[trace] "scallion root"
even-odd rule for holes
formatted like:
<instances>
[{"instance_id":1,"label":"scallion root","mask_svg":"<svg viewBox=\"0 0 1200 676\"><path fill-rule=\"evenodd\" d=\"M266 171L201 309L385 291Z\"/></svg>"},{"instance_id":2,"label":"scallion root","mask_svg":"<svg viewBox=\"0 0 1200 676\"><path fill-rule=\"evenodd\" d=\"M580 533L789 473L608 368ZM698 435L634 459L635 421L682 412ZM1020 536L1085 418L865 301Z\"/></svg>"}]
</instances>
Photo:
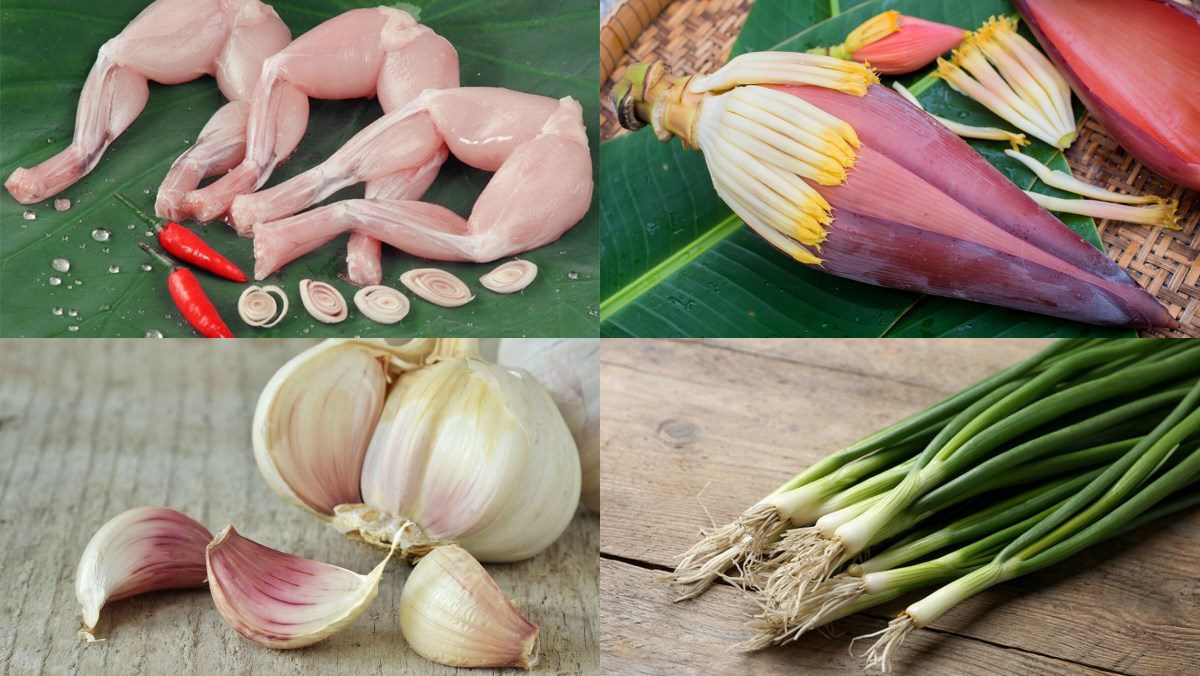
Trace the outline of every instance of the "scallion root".
<instances>
[{"instance_id":1,"label":"scallion root","mask_svg":"<svg viewBox=\"0 0 1200 676\"><path fill-rule=\"evenodd\" d=\"M773 505L760 504L746 511L735 521L720 527L707 534L684 554L673 572L656 578L680 589L680 595L674 600L681 601L699 596L718 579L723 579L740 588L745 588L751 581L751 576L747 575L748 568L757 568L772 542L787 525L787 521Z\"/></svg>"},{"instance_id":2,"label":"scallion root","mask_svg":"<svg viewBox=\"0 0 1200 676\"><path fill-rule=\"evenodd\" d=\"M776 566L763 588L763 604L770 612L789 618L801 617L805 597L811 588L829 577L844 560L844 548L840 540L827 538L816 528L808 527L789 530L777 545L772 563ZM793 625L788 622L784 632Z\"/></svg>"},{"instance_id":3,"label":"scallion root","mask_svg":"<svg viewBox=\"0 0 1200 676\"><path fill-rule=\"evenodd\" d=\"M915 620L905 612L891 621L885 629L880 632L859 637L854 640L880 635L865 655L866 659L866 670L878 668L885 673L891 671L891 660L893 652L900 646L908 635L916 629Z\"/></svg>"},{"instance_id":4,"label":"scallion root","mask_svg":"<svg viewBox=\"0 0 1200 676\"><path fill-rule=\"evenodd\" d=\"M842 616L845 609L859 599L866 592L863 578L847 575L837 575L821 582L799 600L798 611L795 615L782 612L772 604L761 604L761 611L748 625L757 632L755 636L735 646L735 650L749 652L765 648L771 645L783 645L796 640L809 631L819 628Z\"/></svg>"}]
</instances>

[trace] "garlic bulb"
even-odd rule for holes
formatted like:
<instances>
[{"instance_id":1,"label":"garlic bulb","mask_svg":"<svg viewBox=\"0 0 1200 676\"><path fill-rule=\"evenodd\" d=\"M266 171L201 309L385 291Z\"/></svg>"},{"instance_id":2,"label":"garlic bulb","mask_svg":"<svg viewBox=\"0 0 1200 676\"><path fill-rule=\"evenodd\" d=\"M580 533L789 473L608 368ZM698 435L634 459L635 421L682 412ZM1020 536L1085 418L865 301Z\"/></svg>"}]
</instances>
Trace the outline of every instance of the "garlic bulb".
<instances>
[{"instance_id":1,"label":"garlic bulb","mask_svg":"<svg viewBox=\"0 0 1200 676\"><path fill-rule=\"evenodd\" d=\"M556 339L505 339L500 342L497 361L503 365L524 368L546 387L562 414L575 440L579 454L582 473L582 487L581 500L585 507L598 514L600 507L600 442L599 339Z\"/></svg>"},{"instance_id":2,"label":"garlic bulb","mask_svg":"<svg viewBox=\"0 0 1200 676\"><path fill-rule=\"evenodd\" d=\"M182 513L165 507L139 507L125 511L104 524L88 543L77 568L75 588L86 630L84 634L90 641L104 603L156 590L203 587L205 578L204 551L212 536L204 526Z\"/></svg>"},{"instance_id":3,"label":"garlic bulb","mask_svg":"<svg viewBox=\"0 0 1200 676\"><path fill-rule=\"evenodd\" d=\"M363 613L377 594L379 581L391 553L366 576L342 568L275 550L240 535L228 525L207 547L206 557L209 587L217 609L233 629L252 642L272 649L291 649L312 645L349 625Z\"/></svg>"},{"instance_id":4,"label":"garlic bulb","mask_svg":"<svg viewBox=\"0 0 1200 676\"><path fill-rule=\"evenodd\" d=\"M420 655L438 663L460 667L518 667L528 669L537 663L538 627L523 616L503 593L481 565L464 550L453 545L436 548L419 562L409 576L402 593L399 611L401 630L408 644Z\"/></svg>"},{"instance_id":5,"label":"garlic bulb","mask_svg":"<svg viewBox=\"0 0 1200 676\"><path fill-rule=\"evenodd\" d=\"M580 491L580 465L571 433L546 389L524 371L505 369L481 359L474 339L417 339L399 347L377 340L328 340L294 358L272 378L258 401L252 432L256 460L269 485L292 502L329 521L340 530L384 547L409 522L399 546L403 557L420 556L436 545L456 543L484 561L516 561L534 555L555 540L572 518Z\"/></svg>"}]
</instances>

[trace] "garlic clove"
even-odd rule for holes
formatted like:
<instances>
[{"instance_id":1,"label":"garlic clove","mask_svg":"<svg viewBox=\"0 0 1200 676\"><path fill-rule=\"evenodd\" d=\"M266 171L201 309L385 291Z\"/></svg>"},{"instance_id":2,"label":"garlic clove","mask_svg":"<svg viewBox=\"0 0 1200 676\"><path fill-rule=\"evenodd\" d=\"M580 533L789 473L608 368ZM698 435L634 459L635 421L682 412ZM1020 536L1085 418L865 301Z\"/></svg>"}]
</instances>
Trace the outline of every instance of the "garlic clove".
<instances>
[{"instance_id":1,"label":"garlic clove","mask_svg":"<svg viewBox=\"0 0 1200 676\"><path fill-rule=\"evenodd\" d=\"M340 503L360 503L360 476L365 452L384 403L393 354L384 341L342 341L325 342L295 357L276 373L259 399L252 428L252 436L256 460L264 476L273 488L293 502L327 518Z\"/></svg>"},{"instance_id":2,"label":"garlic clove","mask_svg":"<svg viewBox=\"0 0 1200 676\"><path fill-rule=\"evenodd\" d=\"M207 565L209 586L216 606L231 628L254 643L273 649L293 649L317 643L355 621L366 609L377 594L379 581L391 553L367 575L361 575L339 567L275 550L242 536L228 525L207 547Z\"/></svg>"},{"instance_id":3,"label":"garlic clove","mask_svg":"<svg viewBox=\"0 0 1200 676\"><path fill-rule=\"evenodd\" d=\"M107 603L150 591L159 590L203 587L205 579L204 550L212 536L205 527L186 515L170 508L145 506L127 510L105 523L90 540L77 567L75 588L86 630L84 634L90 641L102 607Z\"/></svg>"},{"instance_id":4,"label":"garlic clove","mask_svg":"<svg viewBox=\"0 0 1200 676\"><path fill-rule=\"evenodd\" d=\"M516 667L528 669L537 663L538 627L522 615L478 562L461 547L450 545L436 548L416 565L406 581L401 597L399 614L402 633L410 646L423 657L442 664L459 667Z\"/></svg>"}]
</instances>

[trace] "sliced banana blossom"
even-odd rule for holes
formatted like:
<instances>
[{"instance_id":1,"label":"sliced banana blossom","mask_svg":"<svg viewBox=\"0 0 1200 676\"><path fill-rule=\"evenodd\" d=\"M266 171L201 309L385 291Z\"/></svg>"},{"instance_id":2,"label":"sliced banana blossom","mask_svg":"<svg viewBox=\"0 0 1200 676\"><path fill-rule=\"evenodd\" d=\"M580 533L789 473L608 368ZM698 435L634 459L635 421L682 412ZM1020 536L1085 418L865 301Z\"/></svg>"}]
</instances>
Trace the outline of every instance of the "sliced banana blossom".
<instances>
[{"instance_id":1,"label":"sliced banana blossom","mask_svg":"<svg viewBox=\"0 0 1200 676\"><path fill-rule=\"evenodd\" d=\"M829 55L833 57L867 63L878 72L891 75L910 73L927 65L940 55L952 49L960 43L969 32L963 29L910 16L906 16L895 10L889 10L876 15L854 29L842 44L829 48L819 47L807 51L811 54Z\"/></svg>"},{"instance_id":2,"label":"sliced banana blossom","mask_svg":"<svg viewBox=\"0 0 1200 676\"><path fill-rule=\"evenodd\" d=\"M979 102L994 113L1025 132L1059 149L1067 148L1076 136L1074 115L1071 107L1070 90L1066 82L1046 57L1015 31L1016 20L1009 17L993 17L964 41L949 61L939 58L935 76L944 80L957 91Z\"/></svg>"},{"instance_id":3,"label":"sliced banana blossom","mask_svg":"<svg viewBox=\"0 0 1200 676\"><path fill-rule=\"evenodd\" d=\"M1025 191L1027 195L1044 208L1050 211L1088 216L1095 218L1115 220L1176 230L1182 230L1176 219L1177 203L1173 201L1143 206L1135 206L1088 199L1067 199L1049 196L1030 191Z\"/></svg>"},{"instance_id":4,"label":"sliced banana blossom","mask_svg":"<svg viewBox=\"0 0 1200 676\"><path fill-rule=\"evenodd\" d=\"M402 633L410 646L423 657L442 664L459 667L515 667L529 669L537 663L538 627L522 615L481 565L462 548L450 545L436 548L416 565L406 582L401 596L399 616Z\"/></svg>"},{"instance_id":5,"label":"sliced banana blossom","mask_svg":"<svg viewBox=\"0 0 1200 676\"><path fill-rule=\"evenodd\" d=\"M1030 144L1024 134L1010 132L1006 130L994 127L980 127L962 124L930 113L930 116L954 133L961 137L985 140L997 140L1006 141L1012 144L1013 149ZM910 91L897 81L891 86L906 99L924 111L923 105Z\"/></svg>"},{"instance_id":6,"label":"sliced banana blossom","mask_svg":"<svg viewBox=\"0 0 1200 676\"><path fill-rule=\"evenodd\" d=\"M1046 185L1086 197L1109 202L1134 205L1151 204L1163 204L1165 200L1156 196L1146 196L1128 195L1112 192L1080 180L1071 175L1059 170L1053 170L1035 159L1029 156L1014 150L1005 150L1006 155L1017 160L1032 171Z\"/></svg>"},{"instance_id":7,"label":"sliced banana blossom","mask_svg":"<svg viewBox=\"0 0 1200 676\"><path fill-rule=\"evenodd\" d=\"M75 587L85 629L83 635L90 640L95 640L92 634L98 621L101 608L107 603L151 591L203 587L205 578L204 550L213 535L203 526L183 513L164 507L138 507L121 513L104 524L87 544L77 569Z\"/></svg>"},{"instance_id":8,"label":"sliced banana blossom","mask_svg":"<svg viewBox=\"0 0 1200 676\"><path fill-rule=\"evenodd\" d=\"M379 581L391 552L370 573L363 575L332 565L281 552L242 536L228 525L207 547L206 557L209 586L216 606L231 628L252 642L273 649L292 649L311 645L324 639L352 623L363 613L377 594Z\"/></svg>"},{"instance_id":9,"label":"sliced banana blossom","mask_svg":"<svg viewBox=\"0 0 1200 676\"><path fill-rule=\"evenodd\" d=\"M524 370L504 368L481 359L475 339L418 339L397 347L380 340L328 340L290 360L269 382L256 407L252 433L256 461L269 484L290 501L332 523L337 529L382 547L392 546L397 531L403 533L397 547L406 558L421 556L435 545L457 543L484 561L513 561L527 558L548 546L567 527L579 501L580 467L575 444L563 418L543 386Z\"/></svg>"}]
</instances>

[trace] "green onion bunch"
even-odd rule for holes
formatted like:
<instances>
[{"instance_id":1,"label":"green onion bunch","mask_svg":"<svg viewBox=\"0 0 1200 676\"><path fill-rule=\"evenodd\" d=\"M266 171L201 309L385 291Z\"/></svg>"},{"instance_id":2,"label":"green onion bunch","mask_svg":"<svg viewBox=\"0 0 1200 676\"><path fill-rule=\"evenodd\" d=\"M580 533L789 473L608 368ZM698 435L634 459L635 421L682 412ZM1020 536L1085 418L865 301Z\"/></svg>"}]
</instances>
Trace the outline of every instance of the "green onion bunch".
<instances>
[{"instance_id":1,"label":"green onion bunch","mask_svg":"<svg viewBox=\"0 0 1200 676\"><path fill-rule=\"evenodd\" d=\"M933 592L909 606L881 632L867 654L868 666L886 670L906 635L931 623L952 607L991 586L1057 563L1079 550L1200 501L1200 342L1136 340L1062 340L1028 359L989 376L946 399L830 455L801 472L726 525L707 533L663 579L673 585L680 600L697 596L720 578L752 594L758 608L749 625L755 634L737 648L755 650L792 641L814 629L922 588Z\"/></svg>"}]
</instances>

